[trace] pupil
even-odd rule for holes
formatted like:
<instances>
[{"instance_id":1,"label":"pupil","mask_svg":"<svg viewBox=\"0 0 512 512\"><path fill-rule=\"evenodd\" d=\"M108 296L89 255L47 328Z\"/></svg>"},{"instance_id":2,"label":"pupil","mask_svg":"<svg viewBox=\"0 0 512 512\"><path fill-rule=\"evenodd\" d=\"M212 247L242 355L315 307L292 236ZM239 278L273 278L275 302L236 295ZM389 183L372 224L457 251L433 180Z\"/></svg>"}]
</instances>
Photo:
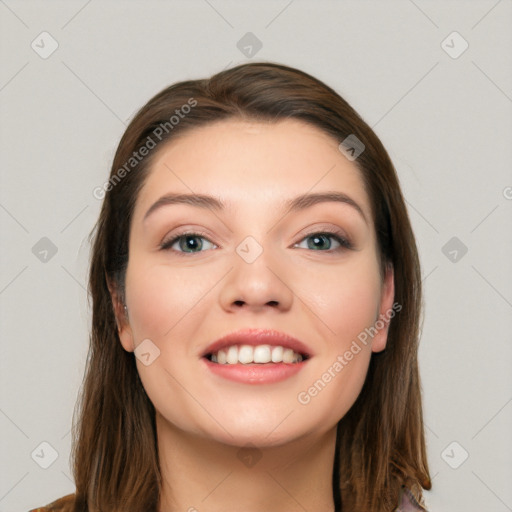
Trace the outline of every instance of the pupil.
<instances>
[{"instance_id":1,"label":"pupil","mask_svg":"<svg viewBox=\"0 0 512 512\"><path fill-rule=\"evenodd\" d=\"M199 247L200 249L200 243L198 243L198 238L193 236L188 236L184 238L185 242L185 249L188 249L193 250L198 248Z\"/></svg>"},{"instance_id":2,"label":"pupil","mask_svg":"<svg viewBox=\"0 0 512 512\"><path fill-rule=\"evenodd\" d=\"M322 244L329 240L327 238L325 235L319 235L321 236L316 236L312 237L313 244L313 248L322 248Z\"/></svg>"}]
</instances>

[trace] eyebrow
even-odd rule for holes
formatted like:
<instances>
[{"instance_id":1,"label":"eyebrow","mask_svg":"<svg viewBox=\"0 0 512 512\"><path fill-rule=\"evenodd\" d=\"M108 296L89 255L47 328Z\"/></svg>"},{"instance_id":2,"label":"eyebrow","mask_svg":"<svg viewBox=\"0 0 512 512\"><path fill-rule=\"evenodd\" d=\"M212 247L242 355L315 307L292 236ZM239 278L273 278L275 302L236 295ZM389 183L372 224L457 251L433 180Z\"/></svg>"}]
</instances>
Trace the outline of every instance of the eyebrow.
<instances>
[{"instance_id":1,"label":"eyebrow","mask_svg":"<svg viewBox=\"0 0 512 512\"><path fill-rule=\"evenodd\" d=\"M348 205L352 207L360 214L367 225L368 221L362 209L357 202L347 195L339 192L329 191L320 193L309 193L298 196L285 202L284 206L288 212L300 211L321 203L328 202L336 202ZM211 209L217 211L225 209L225 204L218 198L212 196L200 194L180 194L170 193L159 198L147 211L144 216L143 221L145 221L152 213L161 208L169 205L184 204L205 209Z\"/></svg>"}]
</instances>

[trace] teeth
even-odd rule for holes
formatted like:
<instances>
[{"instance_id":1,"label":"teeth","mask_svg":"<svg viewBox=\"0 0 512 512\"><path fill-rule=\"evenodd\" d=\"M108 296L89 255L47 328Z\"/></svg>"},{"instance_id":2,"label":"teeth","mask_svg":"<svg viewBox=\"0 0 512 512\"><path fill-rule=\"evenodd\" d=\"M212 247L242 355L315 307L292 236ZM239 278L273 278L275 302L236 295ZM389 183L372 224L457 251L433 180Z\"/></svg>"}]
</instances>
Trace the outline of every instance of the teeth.
<instances>
[{"instance_id":1,"label":"teeth","mask_svg":"<svg viewBox=\"0 0 512 512\"><path fill-rule=\"evenodd\" d=\"M238 363L239 358L238 353L238 348L235 346L231 346L227 351L226 360L228 364L234 364Z\"/></svg>"},{"instance_id":2,"label":"teeth","mask_svg":"<svg viewBox=\"0 0 512 512\"><path fill-rule=\"evenodd\" d=\"M248 364L254 362L253 358L254 356L254 350L252 346L246 345L242 345L238 350L238 358L236 362L239 362L243 364ZM232 349L237 350L237 347L229 347L230 352Z\"/></svg>"},{"instance_id":3,"label":"teeth","mask_svg":"<svg viewBox=\"0 0 512 512\"><path fill-rule=\"evenodd\" d=\"M279 362L283 361L283 356L284 348L280 346L279 346L272 348L272 355L271 353L272 362L276 363Z\"/></svg>"},{"instance_id":4,"label":"teeth","mask_svg":"<svg viewBox=\"0 0 512 512\"><path fill-rule=\"evenodd\" d=\"M262 345L254 347L253 363L269 363L272 359L272 348L268 345Z\"/></svg>"},{"instance_id":5,"label":"teeth","mask_svg":"<svg viewBox=\"0 0 512 512\"><path fill-rule=\"evenodd\" d=\"M220 350L217 354L218 355L213 354L212 357L212 362L213 360L213 359L216 355L217 362L220 364L226 364L227 362L226 353L224 350Z\"/></svg>"},{"instance_id":6,"label":"teeth","mask_svg":"<svg viewBox=\"0 0 512 512\"><path fill-rule=\"evenodd\" d=\"M272 362L277 363L283 362L289 364L300 362L304 359L301 354L295 352L291 349L280 346L260 345L256 346L244 345L239 346L234 345L220 351L211 355L211 361L221 364L249 364L253 363L264 364Z\"/></svg>"},{"instance_id":7,"label":"teeth","mask_svg":"<svg viewBox=\"0 0 512 512\"><path fill-rule=\"evenodd\" d=\"M283 355L283 362L286 363L293 363L294 361L294 353L292 349L285 349Z\"/></svg>"}]
</instances>

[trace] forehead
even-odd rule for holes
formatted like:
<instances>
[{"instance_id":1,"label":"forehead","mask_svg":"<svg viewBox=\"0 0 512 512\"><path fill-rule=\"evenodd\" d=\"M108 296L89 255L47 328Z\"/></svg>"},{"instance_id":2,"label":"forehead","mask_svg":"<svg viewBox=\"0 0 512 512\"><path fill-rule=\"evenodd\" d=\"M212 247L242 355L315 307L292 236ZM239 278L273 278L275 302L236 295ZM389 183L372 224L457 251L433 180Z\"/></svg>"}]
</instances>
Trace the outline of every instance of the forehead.
<instances>
[{"instance_id":1,"label":"forehead","mask_svg":"<svg viewBox=\"0 0 512 512\"><path fill-rule=\"evenodd\" d=\"M324 190L337 190L349 194L369 210L368 200L360 172L355 163L348 160L338 149L339 141L315 126L299 120L289 119L272 123L234 119L229 119L194 128L167 143L159 152L152 164L146 181L139 195L137 203L143 207L164 193L171 191L190 193L212 194L225 199L227 204L233 204L237 202L270 201L274 199Z\"/></svg>"}]
</instances>

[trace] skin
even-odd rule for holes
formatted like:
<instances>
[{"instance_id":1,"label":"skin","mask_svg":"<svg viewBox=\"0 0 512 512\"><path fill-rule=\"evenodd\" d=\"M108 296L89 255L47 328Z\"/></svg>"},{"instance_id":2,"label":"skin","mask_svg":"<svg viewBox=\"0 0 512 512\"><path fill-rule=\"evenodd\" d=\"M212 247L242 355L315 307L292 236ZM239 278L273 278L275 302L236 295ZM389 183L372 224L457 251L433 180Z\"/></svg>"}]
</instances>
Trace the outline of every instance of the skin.
<instances>
[{"instance_id":1,"label":"skin","mask_svg":"<svg viewBox=\"0 0 512 512\"><path fill-rule=\"evenodd\" d=\"M230 119L192 130L161 149L137 198L131 226L126 284L126 316L113 288L112 296L118 319L120 341L126 351L132 351L146 338L160 350L160 355L147 367L137 358L138 372L148 395L155 406L159 452L163 480L159 511L260 512L312 510L328 512L334 510L331 484L337 422L345 415L362 389L372 352L382 351L386 345L387 325L315 396L305 405L296 400L299 393L307 390L347 351L357 336L393 307L394 288L392 270L381 279L370 203L358 169L338 150L338 142L317 128L294 119L271 124ZM210 373L199 356L210 343L230 332L246 327L278 329L301 340L315 353L300 372L281 383L258 385L232 382ZM214 195L227 204L222 212L183 204L166 205L144 218L145 213L155 201L168 192ZM337 190L349 196L360 206L363 216L350 204L326 202L287 214L282 202L302 194ZM180 252L179 242L163 251L159 244L172 239L178 229L205 232L199 252ZM353 248L340 248L333 237L322 240L320 249L310 246L312 235L336 228L353 243ZM249 235L261 245L263 253L249 264L234 250ZM240 459L249 453L257 463L247 465Z\"/></svg>"}]
</instances>

